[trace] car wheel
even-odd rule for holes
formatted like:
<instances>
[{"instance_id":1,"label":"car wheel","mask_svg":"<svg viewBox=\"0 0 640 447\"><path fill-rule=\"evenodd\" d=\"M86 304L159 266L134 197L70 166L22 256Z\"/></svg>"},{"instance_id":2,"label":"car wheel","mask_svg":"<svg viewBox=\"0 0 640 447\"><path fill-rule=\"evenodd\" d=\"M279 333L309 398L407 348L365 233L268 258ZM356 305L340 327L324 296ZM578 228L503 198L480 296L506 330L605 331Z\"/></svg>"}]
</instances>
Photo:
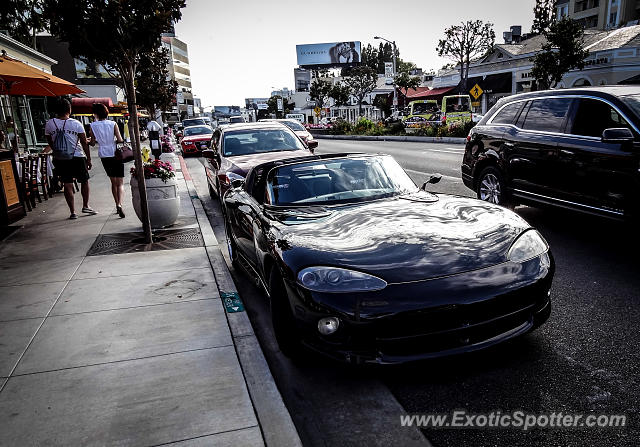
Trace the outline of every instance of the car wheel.
<instances>
[{"instance_id":1,"label":"car wheel","mask_svg":"<svg viewBox=\"0 0 640 447\"><path fill-rule=\"evenodd\" d=\"M293 359L297 359L301 358L301 345L299 332L296 327L294 317L290 305L286 289L282 278L274 267L271 273L269 282L272 324L275 337L281 352L286 356Z\"/></svg>"},{"instance_id":2,"label":"car wheel","mask_svg":"<svg viewBox=\"0 0 640 447\"><path fill-rule=\"evenodd\" d=\"M234 241L229 228L229 224L225 218L225 233L228 251L229 257L234 268L237 269L240 267L240 263L239 263L237 246Z\"/></svg>"},{"instance_id":3,"label":"car wheel","mask_svg":"<svg viewBox=\"0 0 640 447\"><path fill-rule=\"evenodd\" d=\"M477 199L504 206L509 206L509 202L507 196L505 186L501 172L496 167L488 167L482 171L478 179L476 188L477 192Z\"/></svg>"}]
</instances>

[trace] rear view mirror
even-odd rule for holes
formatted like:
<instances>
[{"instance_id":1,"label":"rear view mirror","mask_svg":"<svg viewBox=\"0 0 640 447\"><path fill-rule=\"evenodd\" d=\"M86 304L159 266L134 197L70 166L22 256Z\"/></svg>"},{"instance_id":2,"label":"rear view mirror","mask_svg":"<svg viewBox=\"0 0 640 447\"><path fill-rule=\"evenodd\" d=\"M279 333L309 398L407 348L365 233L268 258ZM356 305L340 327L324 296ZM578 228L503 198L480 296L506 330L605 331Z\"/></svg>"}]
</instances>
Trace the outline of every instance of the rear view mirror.
<instances>
[{"instance_id":1,"label":"rear view mirror","mask_svg":"<svg viewBox=\"0 0 640 447\"><path fill-rule=\"evenodd\" d=\"M604 130L602 134L602 142L616 144L632 143L634 140L634 136L632 132L627 128L610 128Z\"/></svg>"},{"instance_id":2,"label":"rear view mirror","mask_svg":"<svg viewBox=\"0 0 640 447\"><path fill-rule=\"evenodd\" d=\"M421 188L422 190L426 190L427 185L430 184L434 184L438 183L442 179L442 175L438 174L434 174L430 176L430 178L425 182L424 182Z\"/></svg>"},{"instance_id":3,"label":"rear view mirror","mask_svg":"<svg viewBox=\"0 0 640 447\"><path fill-rule=\"evenodd\" d=\"M308 148L313 152L314 149L318 147L318 141L312 140L313 141L308 141L307 144Z\"/></svg>"},{"instance_id":4,"label":"rear view mirror","mask_svg":"<svg viewBox=\"0 0 640 447\"><path fill-rule=\"evenodd\" d=\"M233 179L231 182L231 187L234 189L240 188L242 187L244 183L244 179Z\"/></svg>"},{"instance_id":5,"label":"rear view mirror","mask_svg":"<svg viewBox=\"0 0 640 447\"><path fill-rule=\"evenodd\" d=\"M207 149L202 151L202 155L203 157L211 160L215 159L215 153L214 151L210 149Z\"/></svg>"}]
</instances>

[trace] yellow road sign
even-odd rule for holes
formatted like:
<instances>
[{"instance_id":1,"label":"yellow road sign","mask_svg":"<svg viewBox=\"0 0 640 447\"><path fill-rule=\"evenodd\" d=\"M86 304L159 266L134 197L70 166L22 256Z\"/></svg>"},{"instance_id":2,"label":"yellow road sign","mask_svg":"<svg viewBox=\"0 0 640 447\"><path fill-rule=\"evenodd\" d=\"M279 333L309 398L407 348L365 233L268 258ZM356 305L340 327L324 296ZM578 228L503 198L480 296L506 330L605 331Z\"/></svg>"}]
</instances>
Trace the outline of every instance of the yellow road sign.
<instances>
[{"instance_id":1,"label":"yellow road sign","mask_svg":"<svg viewBox=\"0 0 640 447\"><path fill-rule=\"evenodd\" d=\"M315 107L314 109L315 115L319 117L321 115L322 109L319 107Z\"/></svg>"},{"instance_id":2,"label":"yellow road sign","mask_svg":"<svg viewBox=\"0 0 640 447\"><path fill-rule=\"evenodd\" d=\"M483 93L483 91L477 83L470 91L470 93L473 97L473 98L477 100Z\"/></svg>"}]
</instances>

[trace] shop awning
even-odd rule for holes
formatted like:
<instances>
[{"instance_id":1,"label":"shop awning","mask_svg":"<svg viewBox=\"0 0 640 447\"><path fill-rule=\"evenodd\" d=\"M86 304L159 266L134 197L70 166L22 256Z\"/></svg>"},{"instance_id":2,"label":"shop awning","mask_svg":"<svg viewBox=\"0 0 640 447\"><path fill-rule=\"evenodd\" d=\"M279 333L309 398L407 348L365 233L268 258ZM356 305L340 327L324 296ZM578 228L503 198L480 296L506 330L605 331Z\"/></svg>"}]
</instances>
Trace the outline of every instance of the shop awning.
<instances>
[{"instance_id":1,"label":"shop awning","mask_svg":"<svg viewBox=\"0 0 640 447\"><path fill-rule=\"evenodd\" d=\"M456 86L451 86L453 87L448 87L431 89L427 87L419 87L416 89L410 89L407 94L406 98L411 100L424 99L436 99L436 97L445 95L445 94L450 92L456 88Z\"/></svg>"},{"instance_id":2,"label":"shop awning","mask_svg":"<svg viewBox=\"0 0 640 447\"><path fill-rule=\"evenodd\" d=\"M72 83L62 79L7 56L0 56L0 94L7 95L53 96L58 96L72 94L80 94L85 92Z\"/></svg>"},{"instance_id":3,"label":"shop awning","mask_svg":"<svg viewBox=\"0 0 640 447\"><path fill-rule=\"evenodd\" d=\"M512 75L511 71L506 73L500 73L477 77L468 77L467 84L468 90L471 90L477 83L484 92L488 94L505 93L512 93Z\"/></svg>"},{"instance_id":4,"label":"shop awning","mask_svg":"<svg viewBox=\"0 0 640 447\"><path fill-rule=\"evenodd\" d=\"M639 74L626 79L617 83L620 85L636 85L640 84L640 74Z\"/></svg>"}]
</instances>

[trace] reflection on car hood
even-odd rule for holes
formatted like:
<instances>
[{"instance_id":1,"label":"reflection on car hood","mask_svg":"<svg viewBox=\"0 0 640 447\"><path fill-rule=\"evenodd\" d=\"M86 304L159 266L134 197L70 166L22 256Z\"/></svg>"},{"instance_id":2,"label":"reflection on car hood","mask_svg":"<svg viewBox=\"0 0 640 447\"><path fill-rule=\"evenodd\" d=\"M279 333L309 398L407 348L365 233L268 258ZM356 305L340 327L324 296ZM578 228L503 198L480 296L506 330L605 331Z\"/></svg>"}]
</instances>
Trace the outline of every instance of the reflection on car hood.
<instances>
[{"instance_id":1,"label":"reflection on car hood","mask_svg":"<svg viewBox=\"0 0 640 447\"><path fill-rule=\"evenodd\" d=\"M293 151L288 151L266 152L229 157L224 159L220 170L231 171L240 175L245 176L251 168L262 163L278 160L282 160L290 158L302 157L312 155L310 151L306 150L297 150Z\"/></svg>"},{"instance_id":2,"label":"reflection on car hood","mask_svg":"<svg viewBox=\"0 0 640 447\"><path fill-rule=\"evenodd\" d=\"M421 280L474 270L505 262L507 252L513 242L529 225L516 214L504 208L474 199L439 194L439 201L416 202L396 198L360 204L326 207L331 213L317 213L318 219L278 219L276 226L277 244L286 263L295 271L310 265L335 265L375 274L390 283Z\"/></svg>"}]
</instances>

